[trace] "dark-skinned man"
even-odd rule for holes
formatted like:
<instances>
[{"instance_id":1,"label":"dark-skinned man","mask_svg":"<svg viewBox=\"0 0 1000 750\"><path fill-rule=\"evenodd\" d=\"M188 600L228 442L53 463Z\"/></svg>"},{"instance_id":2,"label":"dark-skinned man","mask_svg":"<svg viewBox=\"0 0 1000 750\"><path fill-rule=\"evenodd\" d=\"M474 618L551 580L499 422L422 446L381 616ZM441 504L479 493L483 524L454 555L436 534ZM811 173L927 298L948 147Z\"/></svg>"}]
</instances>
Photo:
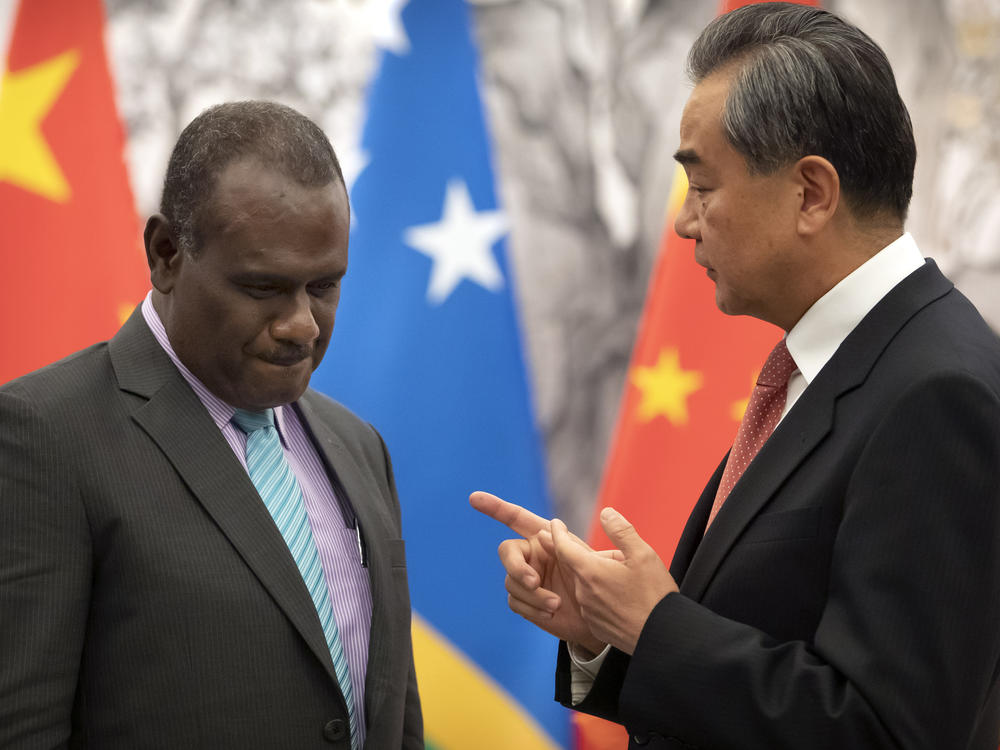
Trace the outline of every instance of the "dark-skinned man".
<instances>
[{"instance_id":1,"label":"dark-skinned man","mask_svg":"<svg viewBox=\"0 0 1000 750\"><path fill-rule=\"evenodd\" d=\"M328 140L315 124L288 107L268 102L240 102L213 106L181 133L168 165L160 213L149 218L144 234L153 290L113 339L0 387L0 746L7 748L342 748L422 748L422 723L412 660L409 601L399 507L388 454L376 430L307 385L327 349L348 260L349 204L341 170Z\"/></svg>"}]
</instances>

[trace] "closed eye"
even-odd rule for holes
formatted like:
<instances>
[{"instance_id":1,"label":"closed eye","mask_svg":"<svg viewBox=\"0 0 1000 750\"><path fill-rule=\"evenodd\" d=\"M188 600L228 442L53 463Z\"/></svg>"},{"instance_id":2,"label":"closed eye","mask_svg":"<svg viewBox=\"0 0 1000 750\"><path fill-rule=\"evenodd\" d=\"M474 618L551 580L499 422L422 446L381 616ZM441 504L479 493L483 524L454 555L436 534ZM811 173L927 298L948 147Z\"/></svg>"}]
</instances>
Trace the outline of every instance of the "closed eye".
<instances>
[{"instance_id":1,"label":"closed eye","mask_svg":"<svg viewBox=\"0 0 1000 750\"><path fill-rule=\"evenodd\" d=\"M241 285L244 292L250 296L257 299L263 299L268 298L280 293L281 289L277 285L271 284L246 284Z\"/></svg>"},{"instance_id":2,"label":"closed eye","mask_svg":"<svg viewBox=\"0 0 1000 750\"><path fill-rule=\"evenodd\" d=\"M335 280L328 280L310 283L308 287L309 292L315 296L322 296L331 292L339 288L340 284L340 279Z\"/></svg>"}]
</instances>

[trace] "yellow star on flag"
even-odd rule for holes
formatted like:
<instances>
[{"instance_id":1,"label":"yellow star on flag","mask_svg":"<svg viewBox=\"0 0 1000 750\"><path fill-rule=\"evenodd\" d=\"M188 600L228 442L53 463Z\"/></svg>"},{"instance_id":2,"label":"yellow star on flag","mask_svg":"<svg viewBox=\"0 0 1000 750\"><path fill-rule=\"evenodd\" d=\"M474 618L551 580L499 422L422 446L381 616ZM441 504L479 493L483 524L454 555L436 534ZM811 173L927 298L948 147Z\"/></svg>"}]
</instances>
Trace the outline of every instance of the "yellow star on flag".
<instances>
[{"instance_id":1,"label":"yellow star on flag","mask_svg":"<svg viewBox=\"0 0 1000 750\"><path fill-rule=\"evenodd\" d=\"M673 425L685 425L688 421L687 398L702 387L703 375L696 371L685 371L680 367L678 350L674 348L665 348L660 351L657 363L653 367L636 366L630 374L630 380L641 392L641 401L639 405L637 417L642 422L647 422L658 416L665 416Z\"/></svg>"},{"instance_id":2,"label":"yellow star on flag","mask_svg":"<svg viewBox=\"0 0 1000 750\"><path fill-rule=\"evenodd\" d=\"M43 121L61 94L79 63L79 52L70 50L55 57L15 73L6 72L0 91L0 181L8 182L56 202L66 202L71 194L70 186L41 131Z\"/></svg>"}]
</instances>

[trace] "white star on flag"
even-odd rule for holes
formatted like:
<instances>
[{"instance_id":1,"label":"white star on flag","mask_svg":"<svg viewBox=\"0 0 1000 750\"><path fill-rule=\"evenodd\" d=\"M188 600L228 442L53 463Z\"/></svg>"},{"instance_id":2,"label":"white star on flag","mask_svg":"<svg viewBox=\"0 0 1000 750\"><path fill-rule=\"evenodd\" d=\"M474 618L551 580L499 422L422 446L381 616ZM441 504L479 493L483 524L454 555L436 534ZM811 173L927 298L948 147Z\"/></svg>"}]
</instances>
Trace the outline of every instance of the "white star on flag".
<instances>
[{"instance_id":1,"label":"white star on flag","mask_svg":"<svg viewBox=\"0 0 1000 750\"><path fill-rule=\"evenodd\" d=\"M464 278L472 281L495 293L504 287L504 280L491 247L507 230L507 223L502 211L495 210L476 211L464 180L454 178L448 181L441 221L407 228L404 233L404 241L418 251L430 257L433 265L427 291L427 299L432 304L441 305Z\"/></svg>"},{"instance_id":2,"label":"white star on flag","mask_svg":"<svg viewBox=\"0 0 1000 750\"><path fill-rule=\"evenodd\" d=\"M410 50L410 42L401 19L401 13L410 0L364 0L364 6L376 46L394 53L399 56L406 55Z\"/></svg>"}]
</instances>

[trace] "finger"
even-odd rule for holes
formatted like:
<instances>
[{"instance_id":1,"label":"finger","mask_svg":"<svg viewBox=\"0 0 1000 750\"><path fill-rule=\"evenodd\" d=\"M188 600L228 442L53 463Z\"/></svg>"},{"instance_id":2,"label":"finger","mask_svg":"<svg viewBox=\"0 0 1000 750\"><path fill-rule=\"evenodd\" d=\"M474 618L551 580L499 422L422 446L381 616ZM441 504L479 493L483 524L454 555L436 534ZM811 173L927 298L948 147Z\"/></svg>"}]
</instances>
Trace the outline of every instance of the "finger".
<instances>
[{"instance_id":1,"label":"finger","mask_svg":"<svg viewBox=\"0 0 1000 750\"><path fill-rule=\"evenodd\" d=\"M529 552L528 561L534 571L539 576L545 575L546 567L549 561L554 558L554 553L550 551L548 553L544 548L540 540L540 534L535 534L528 540ZM537 586L541 583L537 578L533 579L529 578L525 581L528 586Z\"/></svg>"},{"instance_id":2,"label":"finger","mask_svg":"<svg viewBox=\"0 0 1000 750\"><path fill-rule=\"evenodd\" d=\"M617 562L625 562L625 555L618 549L611 549L609 550L604 550L596 551L596 554L601 557L613 560Z\"/></svg>"},{"instance_id":3,"label":"finger","mask_svg":"<svg viewBox=\"0 0 1000 750\"><path fill-rule=\"evenodd\" d=\"M593 551L589 544L575 534L569 531L569 538L574 542L582 547L586 550Z\"/></svg>"},{"instance_id":4,"label":"finger","mask_svg":"<svg viewBox=\"0 0 1000 750\"><path fill-rule=\"evenodd\" d=\"M532 537L532 540L538 543L542 550L551 557L555 557L555 549L550 529L544 529Z\"/></svg>"},{"instance_id":5,"label":"finger","mask_svg":"<svg viewBox=\"0 0 1000 750\"><path fill-rule=\"evenodd\" d=\"M511 597L537 610L553 613L558 609L561 603L560 597L552 591L539 587L525 587L517 580L508 575L505 579L505 588Z\"/></svg>"},{"instance_id":6,"label":"finger","mask_svg":"<svg viewBox=\"0 0 1000 750\"><path fill-rule=\"evenodd\" d=\"M511 595L508 595L508 607L515 613L534 623L544 622L552 619L554 613L548 610L535 607L530 604Z\"/></svg>"},{"instance_id":7,"label":"finger","mask_svg":"<svg viewBox=\"0 0 1000 750\"><path fill-rule=\"evenodd\" d=\"M469 500L471 506L477 510L505 525L520 536L528 537L548 527L549 521L537 515L518 505L505 501L498 497L489 493L478 491L471 494Z\"/></svg>"},{"instance_id":8,"label":"finger","mask_svg":"<svg viewBox=\"0 0 1000 750\"><path fill-rule=\"evenodd\" d=\"M575 571L586 565L592 552L574 540L564 523L558 519L553 519L550 525L554 548L560 563Z\"/></svg>"},{"instance_id":9,"label":"finger","mask_svg":"<svg viewBox=\"0 0 1000 750\"><path fill-rule=\"evenodd\" d=\"M515 578L527 588L537 587L540 583L540 574L531 563L531 547L529 541L522 539L510 539L502 542L498 548L498 555L507 575Z\"/></svg>"},{"instance_id":10,"label":"finger","mask_svg":"<svg viewBox=\"0 0 1000 750\"><path fill-rule=\"evenodd\" d=\"M540 541L542 548L550 555L554 555L555 553L551 532L546 528L534 536ZM588 551L593 551L589 545L579 537L571 532L569 532L569 539L583 548Z\"/></svg>"},{"instance_id":11,"label":"finger","mask_svg":"<svg viewBox=\"0 0 1000 750\"><path fill-rule=\"evenodd\" d=\"M640 537L633 526L618 512L612 508L606 507L601 512L599 517L602 527L610 540L624 555L626 559L633 557L640 553L650 549L648 544Z\"/></svg>"}]
</instances>

